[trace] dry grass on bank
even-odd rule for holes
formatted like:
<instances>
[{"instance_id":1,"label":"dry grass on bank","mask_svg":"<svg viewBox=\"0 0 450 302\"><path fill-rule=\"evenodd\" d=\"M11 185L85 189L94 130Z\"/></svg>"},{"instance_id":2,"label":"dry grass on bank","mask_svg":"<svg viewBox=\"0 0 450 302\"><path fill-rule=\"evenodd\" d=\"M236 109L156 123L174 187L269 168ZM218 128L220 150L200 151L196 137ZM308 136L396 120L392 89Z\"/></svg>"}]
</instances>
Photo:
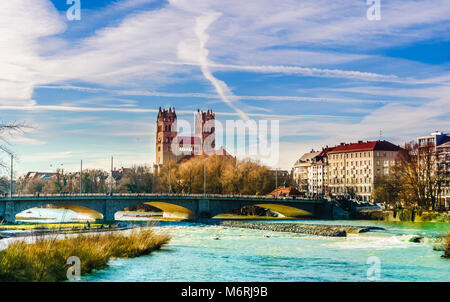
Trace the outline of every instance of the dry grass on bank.
<instances>
[{"instance_id":1,"label":"dry grass on bank","mask_svg":"<svg viewBox=\"0 0 450 302\"><path fill-rule=\"evenodd\" d=\"M128 234L116 233L81 235L74 237L58 240L54 238L42 237L37 238L35 242L31 244L21 241L13 242L7 249L0 251L0 281L28 282L32 281L51 282L67 280L67 270L70 266L65 263L70 256L78 256L81 261L81 274L91 273L95 269L100 269L106 267L108 262L111 258L132 258L151 253L169 242L170 238L167 234L155 233L151 228L135 229Z\"/></svg>"},{"instance_id":2,"label":"dry grass on bank","mask_svg":"<svg viewBox=\"0 0 450 302\"><path fill-rule=\"evenodd\" d=\"M4 225L0 225L0 231L9 230L23 230L46 229L81 229L86 227L86 223L85 222L81 223L82 222L78 223L50 223L28 224L16 224ZM101 226L103 224L95 223L91 223L89 228L96 228Z\"/></svg>"}]
</instances>

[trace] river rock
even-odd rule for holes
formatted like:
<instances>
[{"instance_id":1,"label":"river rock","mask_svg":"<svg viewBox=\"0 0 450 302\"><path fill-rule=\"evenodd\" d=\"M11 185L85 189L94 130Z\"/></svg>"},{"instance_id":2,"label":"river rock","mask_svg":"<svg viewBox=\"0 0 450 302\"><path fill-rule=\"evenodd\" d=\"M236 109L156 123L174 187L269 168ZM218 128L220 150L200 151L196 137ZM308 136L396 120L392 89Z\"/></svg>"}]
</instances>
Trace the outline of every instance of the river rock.
<instances>
[{"instance_id":1,"label":"river rock","mask_svg":"<svg viewBox=\"0 0 450 302\"><path fill-rule=\"evenodd\" d=\"M416 243L420 243L424 237L422 236L415 235L408 241Z\"/></svg>"}]
</instances>

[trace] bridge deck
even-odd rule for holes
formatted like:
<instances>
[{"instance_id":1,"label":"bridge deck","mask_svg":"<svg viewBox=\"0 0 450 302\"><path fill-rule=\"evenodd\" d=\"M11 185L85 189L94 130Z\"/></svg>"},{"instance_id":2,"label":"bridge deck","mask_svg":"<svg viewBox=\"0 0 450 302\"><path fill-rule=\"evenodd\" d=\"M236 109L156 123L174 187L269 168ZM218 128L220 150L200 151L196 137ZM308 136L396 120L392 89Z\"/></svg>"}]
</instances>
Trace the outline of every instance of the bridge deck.
<instances>
[{"instance_id":1,"label":"bridge deck","mask_svg":"<svg viewBox=\"0 0 450 302\"><path fill-rule=\"evenodd\" d=\"M13 195L12 198L8 197L0 197L0 202L11 201L40 200L56 201L69 200L103 200L107 199L114 200L125 200L130 199L137 200L195 200L204 199L226 201L228 200L233 201L239 200L269 202L288 202L311 203L323 203L325 200L298 198L294 199L281 197L277 198L269 196L234 195L205 194L114 194L111 196L108 194L44 194L34 195L30 194L28 195Z\"/></svg>"}]
</instances>

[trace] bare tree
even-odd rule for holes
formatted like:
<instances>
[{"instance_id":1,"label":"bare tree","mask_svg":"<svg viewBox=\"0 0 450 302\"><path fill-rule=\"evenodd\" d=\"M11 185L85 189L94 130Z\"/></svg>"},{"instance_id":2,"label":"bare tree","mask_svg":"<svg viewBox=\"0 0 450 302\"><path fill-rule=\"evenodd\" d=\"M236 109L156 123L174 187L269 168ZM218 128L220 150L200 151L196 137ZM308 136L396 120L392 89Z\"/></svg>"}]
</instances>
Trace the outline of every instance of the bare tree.
<instances>
[{"instance_id":1,"label":"bare tree","mask_svg":"<svg viewBox=\"0 0 450 302\"><path fill-rule=\"evenodd\" d=\"M403 207L412 208L429 209L436 210L438 206L438 199L440 195L445 178L443 167L439 161L440 155L435 149L434 145L419 146L415 141L404 145L406 152L401 153L395 165L392 169L393 177L397 182L390 182L398 186L398 196Z\"/></svg>"},{"instance_id":2,"label":"bare tree","mask_svg":"<svg viewBox=\"0 0 450 302\"><path fill-rule=\"evenodd\" d=\"M14 133L22 132L24 128L28 127L25 123L21 122L0 122L0 153L5 153L11 156L11 155L15 154L10 149L8 140L4 137L7 135L11 135ZM0 158L0 167L6 168L7 164Z\"/></svg>"}]
</instances>

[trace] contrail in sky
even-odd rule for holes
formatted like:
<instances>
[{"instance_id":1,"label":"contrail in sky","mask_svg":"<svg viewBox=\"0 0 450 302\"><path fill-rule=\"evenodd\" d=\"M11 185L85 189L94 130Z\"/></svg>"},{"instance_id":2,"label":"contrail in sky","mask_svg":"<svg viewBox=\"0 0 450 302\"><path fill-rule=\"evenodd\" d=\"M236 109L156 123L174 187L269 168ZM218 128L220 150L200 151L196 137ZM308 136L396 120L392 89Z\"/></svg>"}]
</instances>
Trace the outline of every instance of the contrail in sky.
<instances>
[{"instance_id":1,"label":"contrail in sky","mask_svg":"<svg viewBox=\"0 0 450 302\"><path fill-rule=\"evenodd\" d=\"M206 79L210 81L215 88L218 94L222 100L234 110L235 110L242 120L246 121L249 120L247 114L235 106L233 102L237 100L237 99L232 93L226 83L220 80L213 76L209 68L208 55L208 51L205 47L206 43L210 37L206 32L207 29L217 18L221 16L221 13L214 13L199 17L196 20L195 33L199 40L200 46L199 57L199 61L201 68L202 72Z\"/></svg>"}]
</instances>

